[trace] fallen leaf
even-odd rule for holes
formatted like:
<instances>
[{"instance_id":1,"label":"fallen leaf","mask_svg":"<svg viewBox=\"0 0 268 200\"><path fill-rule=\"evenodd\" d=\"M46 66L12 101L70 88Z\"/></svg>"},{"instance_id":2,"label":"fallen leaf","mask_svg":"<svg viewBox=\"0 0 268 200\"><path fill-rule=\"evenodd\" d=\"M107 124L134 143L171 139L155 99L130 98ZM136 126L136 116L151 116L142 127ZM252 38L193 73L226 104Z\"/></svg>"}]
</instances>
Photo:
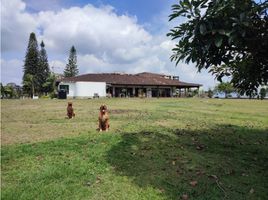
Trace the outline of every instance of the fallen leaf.
<instances>
[{"instance_id":1,"label":"fallen leaf","mask_svg":"<svg viewBox=\"0 0 268 200\"><path fill-rule=\"evenodd\" d=\"M91 186L91 183L90 182L86 182L85 185L87 186Z\"/></svg>"},{"instance_id":2,"label":"fallen leaf","mask_svg":"<svg viewBox=\"0 0 268 200\"><path fill-rule=\"evenodd\" d=\"M210 175L207 177L212 178L216 180L219 178L215 175Z\"/></svg>"},{"instance_id":3,"label":"fallen leaf","mask_svg":"<svg viewBox=\"0 0 268 200\"><path fill-rule=\"evenodd\" d=\"M190 197L186 194L183 194L182 196L182 200L188 200L189 198Z\"/></svg>"},{"instance_id":4,"label":"fallen leaf","mask_svg":"<svg viewBox=\"0 0 268 200\"><path fill-rule=\"evenodd\" d=\"M165 189L160 189L160 192L163 193L165 192Z\"/></svg>"},{"instance_id":5,"label":"fallen leaf","mask_svg":"<svg viewBox=\"0 0 268 200\"><path fill-rule=\"evenodd\" d=\"M196 186L198 182L196 181L192 181L191 180L190 185L194 187Z\"/></svg>"},{"instance_id":6,"label":"fallen leaf","mask_svg":"<svg viewBox=\"0 0 268 200\"><path fill-rule=\"evenodd\" d=\"M197 172L196 170L196 175L203 175L205 173L203 171L199 170Z\"/></svg>"},{"instance_id":7,"label":"fallen leaf","mask_svg":"<svg viewBox=\"0 0 268 200\"><path fill-rule=\"evenodd\" d=\"M231 170L229 170L224 174L228 175L232 175L236 173L235 172L232 168Z\"/></svg>"},{"instance_id":8,"label":"fallen leaf","mask_svg":"<svg viewBox=\"0 0 268 200\"><path fill-rule=\"evenodd\" d=\"M243 176L249 176L245 173L240 174Z\"/></svg>"},{"instance_id":9,"label":"fallen leaf","mask_svg":"<svg viewBox=\"0 0 268 200\"><path fill-rule=\"evenodd\" d=\"M97 184L101 182L101 179L98 175L96 182Z\"/></svg>"},{"instance_id":10,"label":"fallen leaf","mask_svg":"<svg viewBox=\"0 0 268 200\"><path fill-rule=\"evenodd\" d=\"M200 144L196 146L196 149L199 150L203 150L205 146L201 144Z\"/></svg>"},{"instance_id":11,"label":"fallen leaf","mask_svg":"<svg viewBox=\"0 0 268 200\"><path fill-rule=\"evenodd\" d=\"M37 156L36 159L39 160L43 160L43 156Z\"/></svg>"}]
</instances>

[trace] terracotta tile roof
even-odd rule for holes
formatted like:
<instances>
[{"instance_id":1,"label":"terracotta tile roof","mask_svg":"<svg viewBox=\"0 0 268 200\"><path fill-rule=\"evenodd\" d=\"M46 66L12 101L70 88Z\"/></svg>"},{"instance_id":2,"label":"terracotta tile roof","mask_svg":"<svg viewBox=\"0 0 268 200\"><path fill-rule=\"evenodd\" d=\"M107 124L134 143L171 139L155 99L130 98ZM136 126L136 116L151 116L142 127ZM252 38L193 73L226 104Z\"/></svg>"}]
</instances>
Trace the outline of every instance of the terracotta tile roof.
<instances>
[{"instance_id":1,"label":"terracotta tile roof","mask_svg":"<svg viewBox=\"0 0 268 200\"><path fill-rule=\"evenodd\" d=\"M86 74L73 77L64 78L60 81L65 82L79 82L77 81L86 82L105 82L109 84L116 85L140 85L146 86L144 85L151 86L175 86L180 87L178 86L187 87L196 87L203 86L199 84L182 82L178 80L167 79L164 74L157 74L153 73L143 72L144 73L134 74L110 73L106 73Z\"/></svg>"}]
</instances>

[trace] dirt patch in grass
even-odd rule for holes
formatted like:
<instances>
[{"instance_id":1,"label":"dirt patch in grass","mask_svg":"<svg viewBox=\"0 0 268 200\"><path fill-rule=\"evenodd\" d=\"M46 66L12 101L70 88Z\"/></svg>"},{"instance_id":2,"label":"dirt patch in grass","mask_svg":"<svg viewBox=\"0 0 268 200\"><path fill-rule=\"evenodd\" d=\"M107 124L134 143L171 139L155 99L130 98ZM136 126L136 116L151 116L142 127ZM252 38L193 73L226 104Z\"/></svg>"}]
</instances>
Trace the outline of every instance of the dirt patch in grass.
<instances>
[{"instance_id":1,"label":"dirt patch in grass","mask_svg":"<svg viewBox=\"0 0 268 200\"><path fill-rule=\"evenodd\" d=\"M138 110L124 109L115 109L113 110L109 110L109 113L112 114L126 114L134 113L138 113L142 112Z\"/></svg>"}]
</instances>

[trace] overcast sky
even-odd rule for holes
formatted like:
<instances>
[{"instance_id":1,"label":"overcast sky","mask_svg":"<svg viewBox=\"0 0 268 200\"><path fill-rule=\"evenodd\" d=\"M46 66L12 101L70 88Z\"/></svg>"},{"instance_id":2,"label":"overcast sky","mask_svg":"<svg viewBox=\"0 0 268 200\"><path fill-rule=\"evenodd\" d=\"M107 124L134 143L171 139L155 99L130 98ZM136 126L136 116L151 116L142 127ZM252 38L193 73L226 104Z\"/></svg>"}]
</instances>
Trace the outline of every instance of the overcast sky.
<instances>
[{"instance_id":1,"label":"overcast sky","mask_svg":"<svg viewBox=\"0 0 268 200\"><path fill-rule=\"evenodd\" d=\"M181 63L175 68L175 63L170 62L171 49L173 48L175 43L166 36L170 28L184 20L180 18L173 22L168 22L168 16L171 12L171 5L177 2L177 0L60 0L2 0L1 7L1 82L5 83L14 82L20 85L22 81L23 68L23 64L30 33L35 32L39 44L43 39L47 52L50 66L53 71L58 73L62 73L67 62L71 46L74 45L77 51L78 57L78 65L80 74L88 73L109 72L121 72L132 73L147 72L162 73L180 76L180 80L183 81L203 84L205 89L215 86L214 78L205 71L199 74L193 64L188 64Z\"/></svg>"}]
</instances>

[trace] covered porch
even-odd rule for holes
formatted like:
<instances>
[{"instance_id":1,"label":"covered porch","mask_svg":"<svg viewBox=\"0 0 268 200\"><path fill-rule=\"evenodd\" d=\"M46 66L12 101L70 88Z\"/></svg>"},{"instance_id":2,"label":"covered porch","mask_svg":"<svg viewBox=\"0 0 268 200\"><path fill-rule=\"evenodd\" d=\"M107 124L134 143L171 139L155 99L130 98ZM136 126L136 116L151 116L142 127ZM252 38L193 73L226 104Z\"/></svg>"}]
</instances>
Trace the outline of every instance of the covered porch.
<instances>
[{"instance_id":1,"label":"covered porch","mask_svg":"<svg viewBox=\"0 0 268 200\"><path fill-rule=\"evenodd\" d=\"M199 90L199 86L178 87L170 86L152 86L124 85L115 85L107 84L106 89L107 96L112 97L145 97L149 98L154 97L160 98L158 97L188 97L191 92L192 87L193 88Z\"/></svg>"}]
</instances>

